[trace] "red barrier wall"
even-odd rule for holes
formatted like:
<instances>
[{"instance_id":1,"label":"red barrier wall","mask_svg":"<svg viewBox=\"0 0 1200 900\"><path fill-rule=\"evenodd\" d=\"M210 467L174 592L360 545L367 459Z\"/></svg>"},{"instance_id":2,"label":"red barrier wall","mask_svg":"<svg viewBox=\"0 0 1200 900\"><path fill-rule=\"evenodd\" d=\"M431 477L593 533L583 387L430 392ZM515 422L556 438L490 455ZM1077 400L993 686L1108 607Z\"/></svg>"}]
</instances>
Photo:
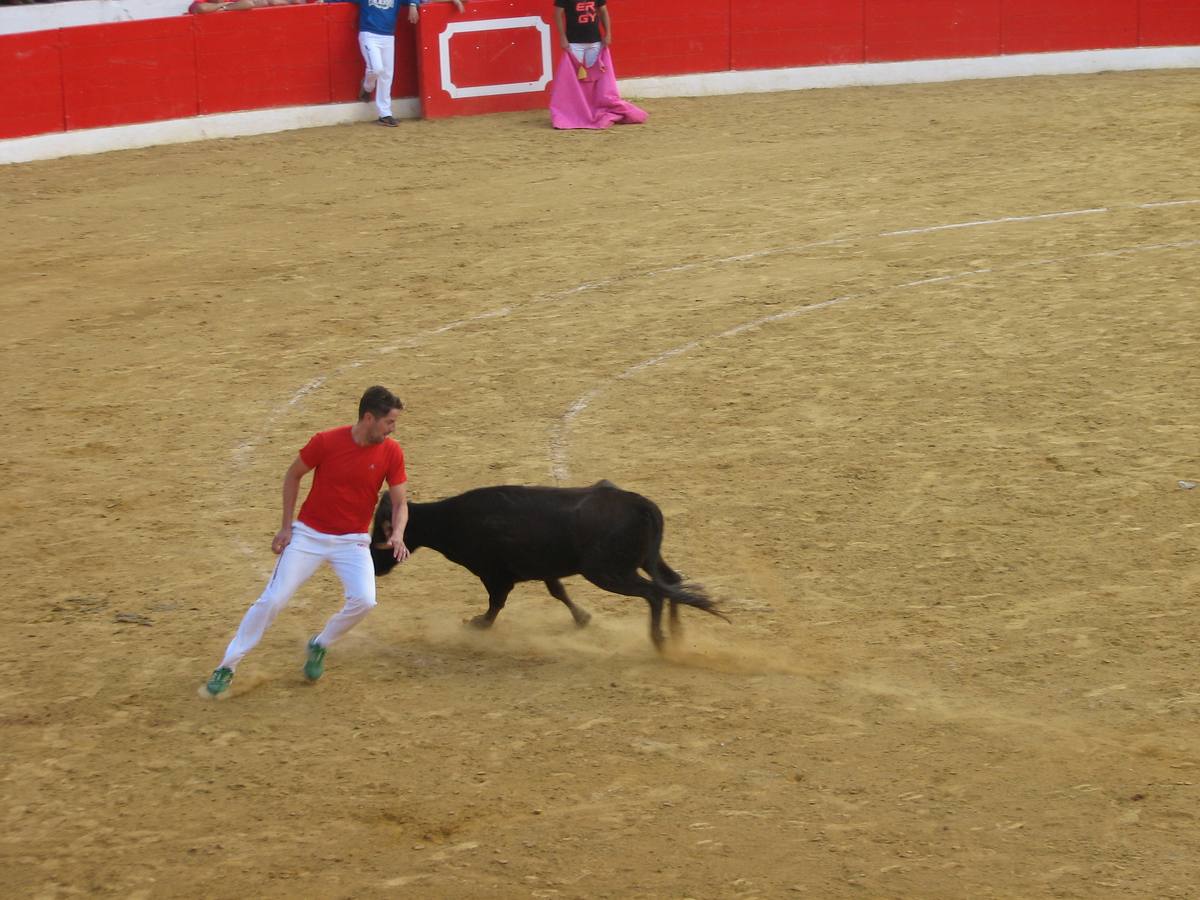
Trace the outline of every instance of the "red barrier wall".
<instances>
[{"instance_id":1,"label":"red barrier wall","mask_svg":"<svg viewBox=\"0 0 1200 900\"><path fill-rule=\"evenodd\" d=\"M62 56L63 90L67 130L189 117L197 115L195 51L190 21L181 18L144 20L123 23L62 29L59 33Z\"/></svg>"},{"instance_id":2,"label":"red barrier wall","mask_svg":"<svg viewBox=\"0 0 1200 900\"><path fill-rule=\"evenodd\" d=\"M0 137L14 137L62 131L66 127L60 45L58 31L0 36L0 108Z\"/></svg>"},{"instance_id":3,"label":"red barrier wall","mask_svg":"<svg viewBox=\"0 0 1200 900\"><path fill-rule=\"evenodd\" d=\"M1138 45L1138 20L1140 0L1003 0L1002 37L1002 52L1006 54L1054 51L1133 47Z\"/></svg>"},{"instance_id":4,"label":"red barrier wall","mask_svg":"<svg viewBox=\"0 0 1200 900\"><path fill-rule=\"evenodd\" d=\"M865 41L866 61L874 62L998 55L1001 51L1001 0L927 0L919 4L906 0L866 0Z\"/></svg>"},{"instance_id":5,"label":"red barrier wall","mask_svg":"<svg viewBox=\"0 0 1200 900\"><path fill-rule=\"evenodd\" d=\"M333 3L118 23L0 37L0 138L268 107L351 101L357 96L363 65L357 44L354 5ZM622 77L1076 50L1200 44L1200 0L610 0L616 71ZM528 28L457 34L450 40L452 83L470 95L459 109L477 112L542 104L546 90L526 91L513 107L495 96L476 102L471 91L500 76L534 83L544 76L542 31ZM529 16L552 27L552 0L472 0L463 16L440 3L426 9L420 42L403 15L399 23L393 96L417 96L419 87L437 88L446 73L428 59L446 23ZM426 103L450 98L427 92ZM418 84L418 66L424 66L425 85ZM557 37L551 32L552 57L557 55Z\"/></svg>"},{"instance_id":6,"label":"red barrier wall","mask_svg":"<svg viewBox=\"0 0 1200 900\"><path fill-rule=\"evenodd\" d=\"M447 3L435 3L423 8L418 28L420 92L425 117L438 117L547 108L550 82L558 55L558 43L546 8L549 3L532 3L528 0L472 0L460 15Z\"/></svg>"},{"instance_id":7,"label":"red barrier wall","mask_svg":"<svg viewBox=\"0 0 1200 900\"><path fill-rule=\"evenodd\" d=\"M270 15L242 15L224 14L196 16L193 25L195 45L198 106L202 114L278 106L328 103L331 99L329 37L324 17L299 6L266 10Z\"/></svg>"},{"instance_id":8,"label":"red barrier wall","mask_svg":"<svg viewBox=\"0 0 1200 900\"><path fill-rule=\"evenodd\" d=\"M731 5L731 68L735 70L849 63L864 62L864 7L862 3L843 0L808 0L804 2L781 3L776 0L742 0Z\"/></svg>"},{"instance_id":9,"label":"red barrier wall","mask_svg":"<svg viewBox=\"0 0 1200 900\"><path fill-rule=\"evenodd\" d=\"M731 69L731 0L610 0L609 5L614 31L613 53L615 69L620 77L630 77L724 71ZM546 9L547 20L551 21L550 0L532 5Z\"/></svg>"},{"instance_id":10,"label":"red barrier wall","mask_svg":"<svg viewBox=\"0 0 1200 900\"><path fill-rule=\"evenodd\" d=\"M1140 7L1140 26L1139 43L1143 46L1167 46L1200 44L1200 0L1142 0Z\"/></svg>"},{"instance_id":11,"label":"red barrier wall","mask_svg":"<svg viewBox=\"0 0 1200 900\"><path fill-rule=\"evenodd\" d=\"M351 4L331 3L86 26L0 37L0 139L70 130L192 117L200 114L355 100L364 71L357 41L357 8ZM415 28L402 18L398 31L393 97L417 95Z\"/></svg>"}]
</instances>

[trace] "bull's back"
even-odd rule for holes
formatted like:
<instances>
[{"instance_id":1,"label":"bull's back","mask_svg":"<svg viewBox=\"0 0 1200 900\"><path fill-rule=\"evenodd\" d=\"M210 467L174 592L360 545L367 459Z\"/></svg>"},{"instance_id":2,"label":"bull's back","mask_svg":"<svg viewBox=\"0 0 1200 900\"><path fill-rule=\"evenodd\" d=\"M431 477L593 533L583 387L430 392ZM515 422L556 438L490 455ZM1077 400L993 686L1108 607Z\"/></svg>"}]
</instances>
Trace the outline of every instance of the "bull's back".
<instances>
[{"instance_id":1,"label":"bull's back","mask_svg":"<svg viewBox=\"0 0 1200 900\"><path fill-rule=\"evenodd\" d=\"M467 557L456 561L473 568L503 568L516 581L567 577L582 572L589 555L599 549L639 559L648 540L653 540L656 519L661 524L661 514L653 503L640 495L604 484L583 488L500 486L475 489L453 499L454 515L468 540L462 548Z\"/></svg>"},{"instance_id":2,"label":"bull's back","mask_svg":"<svg viewBox=\"0 0 1200 900\"><path fill-rule=\"evenodd\" d=\"M577 489L561 489L515 486L497 486L472 490L452 499L453 514L464 539L461 548L464 558L455 560L473 569L504 570L516 581L566 577L579 571L579 553L576 530L573 525L574 511L580 500Z\"/></svg>"}]
</instances>

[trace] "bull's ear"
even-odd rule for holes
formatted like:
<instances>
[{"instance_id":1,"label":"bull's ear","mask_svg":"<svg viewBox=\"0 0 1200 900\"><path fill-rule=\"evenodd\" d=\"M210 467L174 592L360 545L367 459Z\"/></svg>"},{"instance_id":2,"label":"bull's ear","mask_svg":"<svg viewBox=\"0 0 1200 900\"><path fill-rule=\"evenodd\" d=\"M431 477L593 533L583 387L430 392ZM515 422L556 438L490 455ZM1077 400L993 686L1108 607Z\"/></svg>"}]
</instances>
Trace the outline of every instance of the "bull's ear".
<instances>
[{"instance_id":1,"label":"bull's ear","mask_svg":"<svg viewBox=\"0 0 1200 900\"><path fill-rule=\"evenodd\" d=\"M390 520L385 520L381 525L385 540L386 541L390 540L393 532L393 527Z\"/></svg>"}]
</instances>

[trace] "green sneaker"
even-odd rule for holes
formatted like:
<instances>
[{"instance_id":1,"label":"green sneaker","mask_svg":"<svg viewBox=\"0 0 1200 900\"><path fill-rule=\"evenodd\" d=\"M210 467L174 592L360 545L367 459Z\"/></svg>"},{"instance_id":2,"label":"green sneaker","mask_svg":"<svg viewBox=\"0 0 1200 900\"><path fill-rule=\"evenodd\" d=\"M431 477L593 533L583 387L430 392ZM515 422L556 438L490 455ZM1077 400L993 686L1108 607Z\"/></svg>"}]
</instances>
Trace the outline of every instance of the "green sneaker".
<instances>
[{"instance_id":1,"label":"green sneaker","mask_svg":"<svg viewBox=\"0 0 1200 900\"><path fill-rule=\"evenodd\" d=\"M234 674L232 669L227 667L222 667L216 669L212 674L206 685L206 689L209 695L214 697L224 692L228 689Z\"/></svg>"},{"instance_id":2,"label":"green sneaker","mask_svg":"<svg viewBox=\"0 0 1200 900\"><path fill-rule=\"evenodd\" d=\"M308 654L303 670L304 676L310 681L317 681L323 676L324 660L327 649L316 642L315 637L308 642L307 648Z\"/></svg>"}]
</instances>

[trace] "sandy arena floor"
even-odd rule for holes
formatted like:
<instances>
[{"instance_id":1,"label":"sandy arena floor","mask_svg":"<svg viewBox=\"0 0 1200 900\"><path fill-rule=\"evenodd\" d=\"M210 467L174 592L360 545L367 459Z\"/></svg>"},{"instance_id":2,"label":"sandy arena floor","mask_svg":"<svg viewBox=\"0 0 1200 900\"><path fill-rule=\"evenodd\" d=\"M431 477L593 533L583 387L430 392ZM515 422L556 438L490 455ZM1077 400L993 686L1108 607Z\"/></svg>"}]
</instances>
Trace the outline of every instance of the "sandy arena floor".
<instances>
[{"instance_id":1,"label":"sandy arena floor","mask_svg":"<svg viewBox=\"0 0 1200 900\"><path fill-rule=\"evenodd\" d=\"M1200 72L1168 72L647 102L651 124L602 134L552 133L542 113L376 127L350 126L0 168L4 239L0 501L4 508L0 893L10 897L857 898L1195 897L1200 794L1200 493L1178 483L1200 480ZM418 501L492 483L589 483L603 476L658 500L667 518L665 558L724 598L733 625L685 611L686 641L666 660L651 649L644 603L567 583L594 621L581 631L539 585L519 587L491 634L462 627L485 603L475 579L427 549L380 584L380 608L330 655L326 679L310 687L300 677L303 643L341 603L332 574L310 581L239 671L230 699L211 703L196 694L270 569L281 474L312 431L351 421L360 390L381 381L410 403L399 430Z\"/></svg>"}]
</instances>

